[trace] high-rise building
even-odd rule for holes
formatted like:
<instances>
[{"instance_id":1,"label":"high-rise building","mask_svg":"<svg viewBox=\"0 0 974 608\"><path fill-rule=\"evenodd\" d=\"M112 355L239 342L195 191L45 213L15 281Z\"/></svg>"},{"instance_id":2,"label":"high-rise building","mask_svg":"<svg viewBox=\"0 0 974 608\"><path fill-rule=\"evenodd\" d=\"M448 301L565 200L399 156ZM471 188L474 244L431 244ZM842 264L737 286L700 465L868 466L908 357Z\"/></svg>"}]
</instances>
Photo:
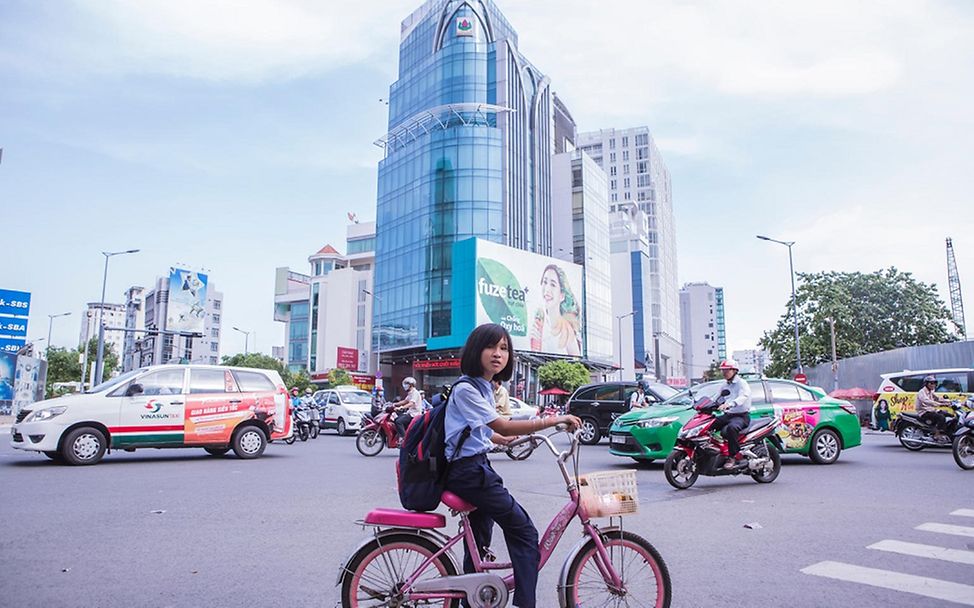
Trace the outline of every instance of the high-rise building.
<instances>
[{"instance_id":1,"label":"high-rise building","mask_svg":"<svg viewBox=\"0 0 974 608\"><path fill-rule=\"evenodd\" d=\"M308 258L311 275L294 272L285 266L276 271L274 320L285 323L285 345L282 352L285 364L292 370L305 370L315 379L322 379L329 370L338 367L349 371L374 374L375 360L371 348L373 293L372 280L374 269L375 222L354 222L347 227L345 255L330 245L326 245ZM382 313L380 300L378 314Z\"/></svg>"},{"instance_id":2,"label":"high-rise building","mask_svg":"<svg viewBox=\"0 0 974 608\"><path fill-rule=\"evenodd\" d=\"M124 309L134 313L128 317L129 329L142 329L137 332L130 358L122 359L134 367L170 363L219 364L222 327L223 294L216 290L212 281L199 282L192 287L194 291L200 288L198 306L191 309L187 306L184 314L181 302L170 301L177 295L172 293L173 280L179 280L179 275L192 275L197 282L207 277L198 273L173 269L168 276L158 277L152 289L143 292L143 288L133 287L126 292L128 301ZM141 316L143 328L137 327Z\"/></svg>"},{"instance_id":3,"label":"high-rise building","mask_svg":"<svg viewBox=\"0 0 974 608\"><path fill-rule=\"evenodd\" d=\"M97 339L99 334L98 329L98 324L100 316L105 327L104 338L106 346L110 344L116 355L120 355L124 347L125 332L119 329L125 327L126 308L124 304L89 302L81 317L81 327L79 339L79 345L83 346L93 339Z\"/></svg>"},{"instance_id":4,"label":"high-rise building","mask_svg":"<svg viewBox=\"0 0 974 608\"><path fill-rule=\"evenodd\" d=\"M381 299L381 351L393 358L425 351L428 339L451 335L453 243L473 237L544 255L552 255L550 165L554 142L551 95L548 78L519 52L517 34L491 0L429 0L402 22L398 80L390 86L388 133L377 142L386 151L378 171L376 258L376 289Z\"/></svg>"},{"instance_id":5,"label":"high-rise building","mask_svg":"<svg viewBox=\"0 0 974 608\"><path fill-rule=\"evenodd\" d=\"M585 357L591 362L613 365L617 358L613 336L612 315L612 279L610 257L609 216L605 173L588 155L579 150L571 150L553 156L552 165L553 242L555 246L554 257L573 262L584 268L584 295ZM572 141L567 136L564 142Z\"/></svg>"},{"instance_id":6,"label":"high-rise building","mask_svg":"<svg viewBox=\"0 0 974 608\"><path fill-rule=\"evenodd\" d=\"M617 216L612 221L616 228L613 247L613 253L627 253L632 257L622 265L633 271L632 280L648 280L648 284L631 285L633 306L647 306L646 310L630 309L620 301L613 304L620 315L635 310L634 324L645 324L642 329L650 338L642 337L636 327L634 362L638 366L639 356L648 357L647 371L669 378L683 378L678 277L675 228L672 201L670 176L647 126L626 129L608 129L578 133L576 145L600 164L607 174L610 212ZM641 233L644 221L634 221L633 207L645 215L645 234ZM638 232L627 234L619 231L627 227L636 228ZM636 295L647 292L648 297L637 302ZM624 360L625 369L634 369ZM645 246L640 244L645 238Z\"/></svg>"},{"instance_id":7,"label":"high-rise building","mask_svg":"<svg viewBox=\"0 0 974 608\"><path fill-rule=\"evenodd\" d=\"M743 372L755 372L763 375L765 369L770 363L770 353L762 349L746 349L733 351L733 357L737 362Z\"/></svg>"},{"instance_id":8,"label":"high-rise building","mask_svg":"<svg viewBox=\"0 0 974 608\"><path fill-rule=\"evenodd\" d=\"M713 287L706 282L685 284L680 291L681 325L684 354L684 363L688 379L692 382L701 380L706 372L714 363L726 358L726 342L724 322L723 288Z\"/></svg>"},{"instance_id":9,"label":"high-rise building","mask_svg":"<svg viewBox=\"0 0 974 608\"><path fill-rule=\"evenodd\" d=\"M126 331L123 339L122 360L122 371L129 371L135 368L135 360L138 342L144 334L138 333L145 329L144 287L138 286L132 286L126 291L125 318L124 328L131 331Z\"/></svg>"}]
</instances>

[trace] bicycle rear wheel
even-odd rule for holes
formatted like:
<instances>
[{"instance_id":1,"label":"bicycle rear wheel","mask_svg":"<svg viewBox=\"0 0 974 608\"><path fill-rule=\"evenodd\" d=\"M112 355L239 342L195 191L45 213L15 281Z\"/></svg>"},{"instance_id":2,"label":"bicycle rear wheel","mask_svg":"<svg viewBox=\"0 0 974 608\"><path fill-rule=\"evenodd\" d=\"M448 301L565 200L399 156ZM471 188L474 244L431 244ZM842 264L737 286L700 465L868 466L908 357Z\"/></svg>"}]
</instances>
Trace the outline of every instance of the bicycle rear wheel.
<instances>
[{"instance_id":1,"label":"bicycle rear wheel","mask_svg":"<svg viewBox=\"0 0 974 608\"><path fill-rule=\"evenodd\" d=\"M602 575L597 562L599 558L595 542L590 540L576 556L569 569L566 584L566 595L569 607L574 608L581 606L622 606L660 608L669 608L671 599L671 583L667 567L658 552L647 540L633 533L615 530L605 532L605 547L613 568L623 582L623 590L614 590Z\"/></svg>"},{"instance_id":2,"label":"bicycle rear wheel","mask_svg":"<svg viewBox=\"0 0 974 608\"><path fill-rule=\"evenodd\" d=\"M438 551L439 547L431 541L419 536L405 533L382 536L365 545L349 562L342 586L342 608L363 608L395 605L405 608L421 607L460 608L460 601L455 599L410 602L401 600L400 588L404 581L417 571L424 561ZM456 566L445 554L440 556L417 577L417 582L457 574Z\"/></svg>"}]
</instances>

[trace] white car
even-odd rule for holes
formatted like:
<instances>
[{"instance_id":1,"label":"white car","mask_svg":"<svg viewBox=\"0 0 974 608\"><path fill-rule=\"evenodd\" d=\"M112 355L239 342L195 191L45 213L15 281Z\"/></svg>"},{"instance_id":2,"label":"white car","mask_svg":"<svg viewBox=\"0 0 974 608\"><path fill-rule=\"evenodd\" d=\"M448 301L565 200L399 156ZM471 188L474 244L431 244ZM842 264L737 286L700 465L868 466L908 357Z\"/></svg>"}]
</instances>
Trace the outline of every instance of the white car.
<instances>
[{"instance_id":1,"label":"white car","mask_svg":"<svg viewBox=\"0 0 974 608\"><path fill-rule=\"evenodd\" d=\"M322 390L315 393L314 397L322 411L321 428L335 428L339 435L355 434L361 429L364 415L370 413L372 402L372 395L368 392L351 385L342 385L334 389Z\"/></svg>"},{"instance_id":2,"label":"white car","mask_svg":"<svg viewBox=\"0 0 974 608\"><path fill-rule=\"evenodd\" d=\"M157 365L130 371L93 388L90 392L41 401L21 410L11 430L11 446L16 449L41 452L53 460L73 465L96 464L110 449L123 449L197 447L219 457L232 449L240 459L259 458L270 440L288 438L292 432L285 387L278 373L272 370L200 365Z\"/></svg>"},{"instance_id":3,"label":"white car","mask_svg":"<svg viewBox=\"0 0 974 608\"><path fill-rule=\"evenodd\" d=\"M512 415L512 419L529 419L538 416L538 408L530 405L519 399L513 397L509 397Z\"/></svg>"}]
</instances>

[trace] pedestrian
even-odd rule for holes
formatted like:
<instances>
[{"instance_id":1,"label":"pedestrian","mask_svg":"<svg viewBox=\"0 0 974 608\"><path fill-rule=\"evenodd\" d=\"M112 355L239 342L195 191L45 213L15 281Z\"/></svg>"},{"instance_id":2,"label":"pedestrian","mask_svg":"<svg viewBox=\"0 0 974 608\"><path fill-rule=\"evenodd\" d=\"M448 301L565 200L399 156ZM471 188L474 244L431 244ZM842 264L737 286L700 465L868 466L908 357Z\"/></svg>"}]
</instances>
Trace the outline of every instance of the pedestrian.
<instances>
[{"instance_id":1,"label":"pedestrian","mask_svg":"<svg viewBox=\"0 0 974 608\"><path fill-rule=\"evenodd\" d=\"M510 403L509 394L507 390L499 379L495 378L491 383L493 387L493 393L496 410L500 415L510 417L512 414Z\"/></svg>"},{"instance_id":2,"label":"pedestrian","mask_svg":"<svg viewBox=\"0 0 974 608\"><path fill-rule=\"evenodd\" d=\"M514 353L509 332L498 324L484 324L474 329L468 337L461 351L461 371L466 382L455 384L445 418L446 456L449 463L445 488L477 508L468 515L477 549L484 553L489 547L495 522L503 529L512 565L515 584L513 604L520 608L535 608L540 551L538 545L538 532L526 511L510 494L499 475L494 471L486 455L494 443L506 444L510 437L533 433L560 423L578 429L581 420L571 415L525 420L512 420L497 414L491 383L495 378L502 381L510 380L513 370ZM473 560L465 543L464 573L474 573Z\"/></svg>"},{"instance_id":3,"label":"pedestrian","mask_svg":"<svg viewBox=\"0 0 974 608\"><path fill-rule=\"evenodd\" d=\"M876 417L877 426L880 431L888 431L891 415L886 400L880 400L880 401L876 408L875 419Z\"/></svg>"}]
</instances>

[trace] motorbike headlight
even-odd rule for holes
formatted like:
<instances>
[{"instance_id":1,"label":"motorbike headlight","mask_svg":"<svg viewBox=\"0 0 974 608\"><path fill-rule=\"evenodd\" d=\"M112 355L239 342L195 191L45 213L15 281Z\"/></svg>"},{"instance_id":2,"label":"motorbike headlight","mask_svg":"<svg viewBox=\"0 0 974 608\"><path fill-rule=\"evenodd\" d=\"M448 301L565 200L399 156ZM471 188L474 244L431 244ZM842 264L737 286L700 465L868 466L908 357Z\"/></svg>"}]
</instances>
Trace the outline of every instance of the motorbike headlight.
<instances>
[{"instance_id":1,"label":"motorbike headlight","mask_svg":"<svg viewBox=\"0 0 974 608\"><path fill-rule=\"evenodd\" d=\"M68 409L64 406L55 407L38 410L30 414L24 421L25 423L30 422L39 422L48 420L64 413Z\"/></svg>"},{"instance_id":2,"label":"motorbike headlight","mask_svg":"<svg viewBox=\"0 0 974 608\"><path fill-rule=\"evenodd\" d=\"M700 434L704 427L702 426L697 426L689 429L685 427L681 430L680 435L682 438L689 439L694 438Z\"/></svg>"},{"instance_id":3,"label":"motorbike headlight","mask_svg":"<svg viewBox=\"0 0 974 608\"><path fill-rule=\"evenodd\" d=\"M678 417L660 417L658 418L652 418L639 421L636 425L642 428L656 428L666 426L678 420Z\"/></svg>"}]
</instances>

